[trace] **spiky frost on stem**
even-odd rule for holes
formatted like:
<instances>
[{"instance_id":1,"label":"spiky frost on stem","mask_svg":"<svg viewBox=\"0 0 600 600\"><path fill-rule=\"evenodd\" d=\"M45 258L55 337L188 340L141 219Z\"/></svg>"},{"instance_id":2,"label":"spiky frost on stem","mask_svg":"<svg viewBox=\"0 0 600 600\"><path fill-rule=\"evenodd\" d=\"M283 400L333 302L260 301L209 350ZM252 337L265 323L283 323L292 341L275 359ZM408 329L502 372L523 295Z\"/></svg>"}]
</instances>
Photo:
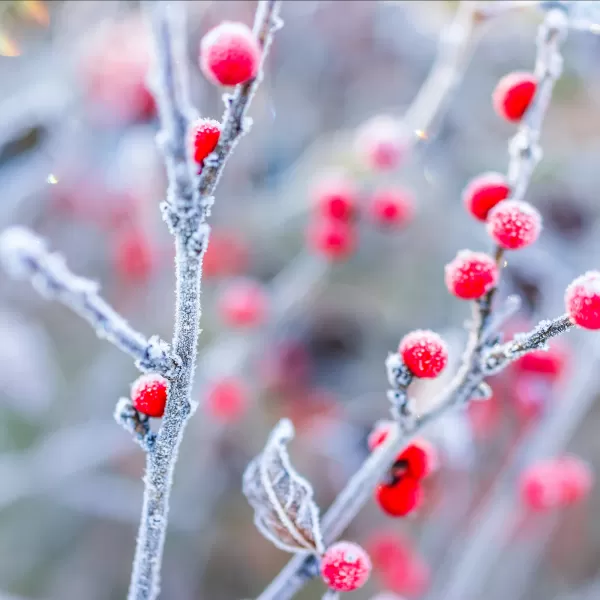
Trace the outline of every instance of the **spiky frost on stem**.
<instances>
[{"instance_id":1,"label":"spiky frost on stem","mask_svg":"<svg viewBox=\"0 0 600 600\"><path fill-rule=\"evenodd\" d=\"M179 360L170 350L169 345L155 336L148 339L131 327L125 319L121 316L100 297L98 285L91 280L77 276L70 271L61 255L49 252L44 241L28 229L21 227L13 227L4 231L0 237L0 257L7 271L15 278L28 279L42 296L50 300L56 300L69 307L77 314L89 322L99 337L107 340L134 358L139 369L148 372L156 372L168 378L173 377L179 365Z\"/></svg>"}]
</instances>

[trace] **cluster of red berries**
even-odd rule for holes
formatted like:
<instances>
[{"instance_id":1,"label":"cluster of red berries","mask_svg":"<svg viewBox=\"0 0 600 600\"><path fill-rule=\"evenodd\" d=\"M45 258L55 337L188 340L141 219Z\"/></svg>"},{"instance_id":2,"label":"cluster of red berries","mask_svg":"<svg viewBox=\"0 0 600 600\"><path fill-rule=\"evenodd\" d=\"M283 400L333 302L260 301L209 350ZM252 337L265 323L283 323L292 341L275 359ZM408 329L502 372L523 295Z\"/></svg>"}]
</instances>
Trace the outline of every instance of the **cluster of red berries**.
<instances>
[{"instance_id":1,"label":"cluster of red berries","mask_svg":"<svg viewBox=\"0 0 600 600\"><path fill-rule=\"evenodd\" d=\"M566 456L558 458L537 462L526 469L521 475L519 484L522 501L529 508L536 511L541 511L573 505L585 499L589 493L593 484L594 475L589 465L575 456Z\"/></svg>"},{"instance_id":2,"label":"cluster of red berries","mask_svg":"<svg viewBox=\"0 0 600 600\"><path fill-rule=\"evenodd\" d=\"M356 220L360 213L361 198L359 188L350 177L342 173L331 173L319 180L314 187L312 194L316 212L308 230L308 243L314 250L332 260L341 260L346 258L355 250L357 241ZM406 225L414 215L414 198L408 190L397 186L378 187L370 194L367 206L368 212L373 222L383 227L397 229Z\"/></svg>"},{"instance_id":3,"label":"cluster of red berries","mask_svg":"<svg viewBox=\"0 0 600 600\"><path fill-rule=\"evenodd\" d=\"M390 516L397 517L406 516L418 508L422 500L422 491L420 482L436 470L438 462L436 450L430 443L423 439L415 439L403 450L398 454L389 474L389 481L383 482L376 488L375 497L378 504L383 511ZM385 441L393 425L391 422L382 422L377 425L370 435L368 441L369 450L373 451Z\"/></svg>"},{"instance_id":4,"label":"cluster of red berries","mask_svg":"<svg viewBox=\"0 0 600 600\"><path fill-rule=\"evenodd\" d=\"M361 588L369 578L372 568L371 560L367 552L360 546L354 543L346 541L341 541L334 544L327 549L321 559L321 576L330 589L341 592L349 592Z\"/></svg>"},{"instance_id":5,"label":"cluster of red berries","mask_svg":"<svg viewBox=\"0 0 600 600\"><path fill-rule=\"evenodd\" d=\"M476 177L469 182L463 192L463 202L467 210L474 218L487 223L487 232L498 247L504 250L515 250L525 248L536 241L541 231L541 216L535 208L526 202L510 199L511 188L505 177L499 173L487 172ZM462 299L471 300L480 298L496 286L499 278L498 265L492 257L484 253L463 250L445 267L445 281L449 292ZM506 76L499 82L493 95L493 104L496 111L500 116L511 122L519 122L525 114L535 95L537 86L534 76L526 73L513 73Z\"/></svg>"}]
</instances>

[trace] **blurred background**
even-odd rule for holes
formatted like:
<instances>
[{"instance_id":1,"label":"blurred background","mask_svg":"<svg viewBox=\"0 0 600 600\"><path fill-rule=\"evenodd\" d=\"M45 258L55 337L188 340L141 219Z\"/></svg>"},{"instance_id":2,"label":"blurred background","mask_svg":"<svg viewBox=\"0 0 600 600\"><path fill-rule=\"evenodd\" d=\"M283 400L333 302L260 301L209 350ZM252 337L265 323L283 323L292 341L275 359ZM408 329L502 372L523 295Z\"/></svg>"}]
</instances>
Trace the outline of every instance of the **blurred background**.
<instances>
[{"instance_id":1,"label":"blurred background","mask_svg":"<svg viewBox=\"0 0 600 600\"><path fill-rule=\"evenodd\" d=\"M470 307L447 292L442 270L460 249L489 250L485 228L464 211L460 193L470 178L484 171L507 171L507 142L516 130L493 113L491 94L499 78L510 71L534 69L536 30L544 15L529 1L516 9L473 11L470 25L448 30L460 3L435 1L284 0L282 11L285 27L277 34L262 84L250 111L255 124L230 159L217 192L203 284L202 336L194 396L200 405L186 432L177 469L163 572L163 598L227 600L255 597L290 558L258 534L241 488L241 475L281 416L291 417L297 430L290 450L296 469L311 481L323 511L368 455L367 438L375 422L388 416L384 359L406 332L416 328L433 328L449 341L452 363L442 378L416 389L424 404L443 386L460 359ZM66 258L73 271L99 281L104 297L141 331L170 339L173 321L173 246L157 207L165 192L164 166L153 141L159 125L145 82L151 45L137 2L99 0L56 2L25 0L0 2L0 225L23 224L35 230ZM570 452L600 467L599 338L575 332L553 344L552 367L518 363L492 380L493 399L448 416L426 432L440 454L440 469L427 480L423 507L408 519L389 519L371 501L344 535L369 549L376 569L367 586L350 597L366 600L386 591L399 597L444 600L592 599L600 596L600 493L596 490L574 507L540 513L524 505L517 485L523 469L537 460ZM129 358L101 340L75 314L1 275L0 294L0 598L8 600L118 600L126 596L142 497L143 453L112 420L113 407L138 375ZM498 298L520 293L524 302L509 330L525 330L542 318L562 314L564 288L576 276L600 265L600 38L589 31L572 31L564 47L565 66L542 132L543 160L536 171L527 198L543 214L545 229L537 245L509 256ZM422 130L409 132L418 142L399 168L382 173L366 169L356 156L356 129L375 115L404 116L439 56L438 50L457 79ZM331 261L311 236L315 185L340 169L356 189L360 205L355 250L342 260ZM204 79L196 63L200 36L224 19L252 23L255 1L188 1L189 64L194 101L202 116L221 119L221 92ZM380 189L394 189L414 199L414 218L400 226L382 227L368 207ZM298 598L321 598L323 584L314 581Z\"/></svg>"}]
</instances>

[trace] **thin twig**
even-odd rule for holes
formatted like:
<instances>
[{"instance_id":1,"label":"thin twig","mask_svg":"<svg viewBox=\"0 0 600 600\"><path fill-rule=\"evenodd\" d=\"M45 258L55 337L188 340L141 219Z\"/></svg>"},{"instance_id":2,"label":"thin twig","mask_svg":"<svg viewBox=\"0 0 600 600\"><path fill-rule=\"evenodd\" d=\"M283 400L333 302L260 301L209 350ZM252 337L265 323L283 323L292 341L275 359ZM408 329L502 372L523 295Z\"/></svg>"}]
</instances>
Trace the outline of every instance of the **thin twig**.
<instances>
[{"instance_id":1,"label":"thin twig","mask_svg":"<svg viewBox=\"0 0 600 600\"><path fill-rule=\"evenodd\" d=\"M99 296L97 284L91 280L76 276L68 268L60 255L49 253L43 241L27 229L20 227L13 227L4 231L0 238L0 256L7 270L15 277L29 279L37 290L46 298L56 300L64 304L90 323L98 336L109 341L134 358L140 370L162 373L165 377L172 377L177 368L178 360L170 351L168 344L155 336L148 339L134 329Z\"/></svg>"},{"instance_id":2,"label":"thin twig","mask_svg":"<svg viewBox=\"0 0 600 600\"><path fill-rule=\"evenodd\" d=\"M200 291L202 258L208 244L209 228L206 222L213 201L212 197L226 160L241 136L245 114L262 75L262 65L258 76L252 81L236 88L225 113L220 142L215 152L205 161L202 174L196 186L186 147L187 127L192 114L185 77L184 30L183 13L178 13L170 3L148 2L147 6L155 38L157 63L154 84L162 129L160 138L169 177L169 191L166 202L162 204L163 215L176 239L176 319L173 343L174 352L181 358L181 367L171 382L166 410L155 442L148 450L143 507L128 600L154 600L160 592L160 573L174 469L184 430L191 412L191 391L196 360L200 313ZM263 49L263 62L266 55L277 20L280 2L264 0L259 3L254 29Z\"/></svg>"}]
</instances>

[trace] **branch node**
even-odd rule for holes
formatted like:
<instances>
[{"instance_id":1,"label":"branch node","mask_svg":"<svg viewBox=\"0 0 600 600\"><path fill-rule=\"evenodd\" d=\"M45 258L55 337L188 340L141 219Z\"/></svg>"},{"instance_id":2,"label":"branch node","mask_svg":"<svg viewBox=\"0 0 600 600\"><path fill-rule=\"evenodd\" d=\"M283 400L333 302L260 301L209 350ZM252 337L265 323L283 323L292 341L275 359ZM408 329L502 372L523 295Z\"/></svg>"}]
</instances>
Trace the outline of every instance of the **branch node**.
<instances>
[{"instance_id":1,"label":"branch node","mask_svg":"<svg viewBox=\"0 0 600 600\"><path fill-rule=\"evenodd\" d=\"M141 413L134 408L129 398L123 397L118 400L115 408L114 415L115 421L126 430L132 434L134 441L140 445L145 452L151 452L155 444L156 436L150 429L149 420L148 416Z\"/></svg>"}]
</instances>

